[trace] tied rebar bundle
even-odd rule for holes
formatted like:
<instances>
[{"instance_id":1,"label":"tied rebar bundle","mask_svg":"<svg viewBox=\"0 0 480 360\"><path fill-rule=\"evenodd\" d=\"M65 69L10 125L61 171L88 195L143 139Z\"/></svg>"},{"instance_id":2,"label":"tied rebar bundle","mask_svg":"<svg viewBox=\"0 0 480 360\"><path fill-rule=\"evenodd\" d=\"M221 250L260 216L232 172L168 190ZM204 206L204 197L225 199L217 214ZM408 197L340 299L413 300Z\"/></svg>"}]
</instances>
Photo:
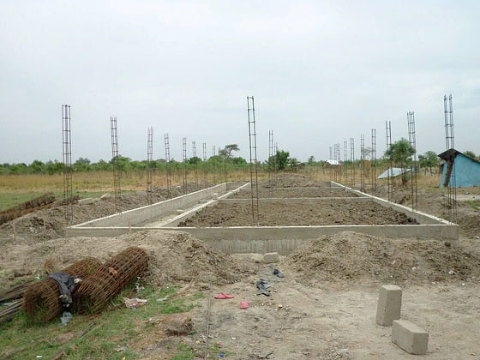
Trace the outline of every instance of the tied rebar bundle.
<instances>
[{"instance_id":1,"label":"tied rebar bundle","mask_svg":"<svg viewBox=\"0 0 480 360\"><path fill-rule=\"evenodd\" d=\"M119 293L128 285L145 271L148 266L148 257L146 253L143 249L136 247L130 247L120 253L98 269L90 276L81 282L74 295L74 310L81 313L96 313L101 311L115 295Z\"/></svg>"},{"instance_id":2,"label":"tied rebar bundle","mask_svg":"<svg viewBox=\"0 0 480 360\"><path fill-rule=\"evenodd\" d=\"M59 298L60 294L59 285L55 280L48 278L34 284L29 287L25 293L23 299L23 307L29 321L33 323L45 323L60 315L63 310L63 306ZM71 276L83 279L94 273L97 269L101 267L101 262L95 258L89 257L77 262L61 271Z\"/></svg>"}]
</instances>

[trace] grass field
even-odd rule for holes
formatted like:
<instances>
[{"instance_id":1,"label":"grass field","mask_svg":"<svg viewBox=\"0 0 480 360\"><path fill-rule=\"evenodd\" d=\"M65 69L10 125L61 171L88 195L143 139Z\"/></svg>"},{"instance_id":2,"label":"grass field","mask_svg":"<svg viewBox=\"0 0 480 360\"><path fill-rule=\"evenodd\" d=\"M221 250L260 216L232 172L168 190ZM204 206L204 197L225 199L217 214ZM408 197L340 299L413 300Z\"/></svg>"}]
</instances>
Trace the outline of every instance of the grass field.
<instances>
[{"instance_id":1,"label":"grass field","mask_svg":"<svg viewBox=\"0 0 480 360\"><path fill-rule=\"evenodd\" d=\"M64 180L63 175L56 175L0 175L0 211L8 209L47 192L53 192L57 198L63 198ZM111 172L84 172L73 174L73 187L74 195L80 196L80 198L100 196L107 192L113 192L113 176ZM196 174L192 171L188 175L188 182L195 182L197 178L200 184L207 182L212 184L229 181L249 180L250 175L248 170L231 172L226 174L222 172L205 174L200 171ZM147 180L145 172L130 172L121 175L121 191L133 191L146 190ZM334 179L333 172L327 168L324 172L320 167L307 167L299 172L319 181L328 181ZM425 175L419 174L417 186L428 189L438 188L441 175ZM153 179L153 187L166 187L166 177L164 173L155 173ZM183 184L183 172L177 171L172 178L172 186ZM262 171L258 173L259 180L268 178L268 173ZM357 168L356 181L360 183L360 172ZM365 179L367 185L371 183L371 177L369 174ZM382 184L386 181L377 180L377 184ZM344 177L340 175L339 180L343 181ZM382 171L377 168L377 175ZM397 185L400 185L400 181L396 180Z\"/></svg>"},{"instance_id":2,"label":"grass field","mask_svg":"<svg viewBox=\"0 0 480 360\"><path fill-rule=\"evenodd\" d=\"M63 198L64 190L64 180L63 175L59 174L53 175L41 175L34 174L30 175L0 175L0 211L5 210L48 192L53 192L57 198ZM90 197L97 197L102 195L107 192L113 192L113 176L111 172L82 172L73 174L73 193L81 198ZM188 182L195 182L197 178L200 184L207 182L211 184L218 183L225 181L232 181L245 180L250 176L245 172L238 171L225 174L222 172L205 174L199 171L196 175L193 171L188 174L187 178ZM134 191L145 190L147 185L147 178L145 172L131 172L122 174L120 183L122 191ZM156 173L153 177L153 187L166 187L166 177L164 173ZM172 177L172 186L181 185L183 182L183 172L175 172ZM261 177L266 175L259 174Z\"/></svg>"},{"instance_id":3,"label":"grass field","mask_svg":"<svg viewBox=\"0 0 480 360\"><path fill-rule=\"evenodd\" d=\"M37 358L50 359L62 351L70 359L86 359L90 358L101 359L134 359L138 357L135 351L130 349L129 344L137 338L141 339L143 334L149 332L154 325L150 324L149 319L164 314L181 313L190 311L193 307L198 306L197 301L205 296L202 292L197 293L189 297L177 297L175 287L157 289L148 287L137 295L148 300L147 304L137 309L129 309L124 306L122 298L132 292L132 289L127 289L114 300L111 305L116 311L104 311L99 315L92 316L84 315L75 315L65 328L60 326L58 319L51 323L45 325L29 326L25 314L21 312L12 322L0 325L0 358L11 359L33 359ZM188 345L179 342L171 351L175 354L173 359L194 359L194 353ZM218 349L211 348L213 358L218 358L219 354ZM90 330L80 337L78 335L90 326ZM156 300L168 296L167 300L160 302Z\"/></svg>"}]
</instances>

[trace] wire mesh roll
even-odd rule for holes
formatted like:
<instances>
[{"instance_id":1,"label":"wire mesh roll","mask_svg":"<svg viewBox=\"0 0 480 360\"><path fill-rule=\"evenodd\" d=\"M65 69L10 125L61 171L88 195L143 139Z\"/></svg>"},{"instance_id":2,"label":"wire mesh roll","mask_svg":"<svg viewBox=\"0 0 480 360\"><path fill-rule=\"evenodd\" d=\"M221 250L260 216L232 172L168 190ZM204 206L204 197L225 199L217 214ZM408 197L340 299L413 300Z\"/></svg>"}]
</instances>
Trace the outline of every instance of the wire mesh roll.
<instances>
[{"instance_id":1,"label":"wire mesh roll","mask_svg":"<svg viewBox=\"0 0 480 360\"><path fill-rule=\"evenodd\" d=\"M121 292L124 288L130 284L148 268L148 256L143 249L136 247L130 247L117 255L110 260L82 282L77 289L74 295L74 310L81 313L96 313L102 310L114 296Z\"/></svg>"},{"instance_id":2,"label":"wire mesh roll","mask_svg":"<svg viewBox=\"0 0 480 360\"><path fill-rule=\"evenodd\" d=\"M33 323L45 323L60 315L64 309L59 298L60 294L59 286L57 282L50 278L48 278L31 285L26 291L23 298L23 308L29 321ZM94 273L97 269L101 267L101 262L93 257L89 257L79 261L66 268L61 271L75 277L78 277L83 279Z\"/></svg>"}]
</instances>

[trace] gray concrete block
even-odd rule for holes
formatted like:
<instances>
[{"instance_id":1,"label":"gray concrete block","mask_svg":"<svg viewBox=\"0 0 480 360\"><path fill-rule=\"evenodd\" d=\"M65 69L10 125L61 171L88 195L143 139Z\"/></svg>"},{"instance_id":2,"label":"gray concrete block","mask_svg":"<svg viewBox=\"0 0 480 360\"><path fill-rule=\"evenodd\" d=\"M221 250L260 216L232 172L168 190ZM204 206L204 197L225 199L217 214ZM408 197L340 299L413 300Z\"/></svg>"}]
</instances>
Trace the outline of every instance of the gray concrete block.
<instances>
[{"instance_id":1,"label":"gray concrete block","mask_svg":"<svg viewBox=\"0 0 480 360\"><path fill-rule=\"evenodd\" d=\"M406 320L393 320L392 337L392 342L394 343L407 352L411 354L420 355L424 355L427 353L428 343L429 334L423 329L411 322Z\"/></svg>"},{"instance_id":2,"label":"gray concrete block","mask_svg":"<svg viewBox=\"0 0 480 360\"><path fill-rule=\"evenodd\" d=\"M279 260L279 256L277 252L274 252L270 253L265 253L263 259L266 264L278 262Z\"/></svg>"},{"instance_id":3,"label":"gray concrete block","mask_svg":"<svg viewBox=\"0 0 480 360\"><path fill-rule=\"evenodd\" d=\"M399 286L393 285L383 285L380 289L379 298L377 306L376 321L378 325L385 326L391 326L394 320L400 319L401 308L402 294L402 290Z\"/></svg>"}]
</instances>

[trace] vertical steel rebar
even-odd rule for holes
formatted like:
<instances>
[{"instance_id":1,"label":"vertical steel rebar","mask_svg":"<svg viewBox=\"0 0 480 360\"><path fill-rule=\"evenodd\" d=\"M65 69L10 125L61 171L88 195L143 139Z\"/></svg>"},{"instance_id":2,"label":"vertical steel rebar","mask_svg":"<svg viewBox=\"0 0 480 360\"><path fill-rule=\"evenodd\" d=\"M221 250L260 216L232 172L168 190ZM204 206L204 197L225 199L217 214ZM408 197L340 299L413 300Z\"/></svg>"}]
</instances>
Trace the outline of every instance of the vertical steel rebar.
<instances>
[{"instance_id":1,"label":"vertical steel rebar","mask_svg":"<svg viewBox=\"0 0 480 360\"><path fill-rule=\"evenodd\" d=\"M457 223L457 207L456 184L456 171L455 162L456 154L452 152L448 157L444 165L448 167L445 171L445 180L443 185L447 188L446 202L445 207L447 208L449 221L453 223ZM454 149L454 135L453 112L453 99L451 94L449 94L447 103L447 95L444 96L445 131L446 145L446 150Z\"/></svg>"},{"instance_id":2,"label":"vertical steel rebar","mask_svg":"<svg viewBox=\"0 0 480 360\"><path fill-rule=\"evenodd\" d=\"M204 143L202 143L202 147L203 157L202 156L203 169L204 187L207 187L207 149L207 145L204 141Z\"/></svg>"},{"instance_id":3,"label":"vertical steel rebar","mask_svg":"<svg viewBox=\"0 0 480 360\"><path fill-rule=\"evenodd\" d=\"M112 158L112 159L114 186L115 211L118 212L120 204L121 194L121 184L120 186L121 171L119 161L118 140L118 136L117 117L113 116L110 117L111 131Z\"/></svg>"},{"instance_id":4,"label":"vertical steel rebar","mask_svg":"<svg viewBox=\"0 0 480 360\"><path fill-rule=\"evenodd\" d=\"M351 186L354 187L355 187L356 182L355 175L355 143L354 138L350 138L350 151L351 171L351 175L352 173L351 180Z\"/></svg>"},{"instance_id":5,"label":"vertical steel rebar","mask_svg":"<svg viewBox=\"0 0 480 360\"><path fill-rule=\"evenodd\" d=\"M168 133L165 133L164 136L165 157L165 170L167 189L167 193L169 199L171 196L171 185L172 187L170 160L170 152L169 137Z\"/></svg>"},{"instance_id":6,"label":"vertical steel rebar","mask_svg":"<svg viewBox=\"0 0 480 360\"><path fill-rule=\"evenodd\" d=\"M360 147L361 147L360 154L361 158L360 159L360 163L361 191L364 192L365 192L365 143L364 136L362 133L360 141L361 142Z\"/></svg>"},{"instance_id":7,"label":"vertical steel rebar","mask_svg":"<svg viewBox=\"0 0 480 360\"><path fill-rule=\"evenodd\" d=\"M189 193L188 192L187 170L187 141L186 137L183 137L182 142L183 163L184 167L183 176L183 185L185 194Z\"/></svg>"},{"instance_id":8,"label":"vertical steel rebar","mask_svg":"<svg viewBox=\"0 0 480 360\"><path fill-rule=\"evenodd\" d=\"M278 148L278 143L275 143L274 154L274 186L278 185L277 184L277 166Z\"/></svg>"},{"instance_id":9,"label":"vertical steel rebar","mask_svg":"<svg viewBox=\"0 0 480 360\"><path fill-rule=\"evenodd\" d=\"M412 147L414 151L410 159L410 169L411 191L411 200L412 200L411 204L412 210L416 209L418 203L417 180L417 171L418 173L417 164L416 141L416 137L415 122L414 111L410 112L407 112L408 131L409 137L409 143L411 147Z\"/></svg>"},{"instance_id":10,"label":"vertical steel rebar","mask_svg":"<svg viewBox=\"0 0 480 360\"><path fill-rule=\"evenodd\" d=\"M195 160L194 167L195 185L197 191L198 189L198 162L196 146L196 142L194 141L192 141L192 158Z\"/></svg>"},{"instance_id":11,"label":"vertical steel rebar","mask_svg":"<svg viewBox=\"0 0 480 360\"><path fill-rule=\"evenodd\" d=\"M64 188L65 216L66 223L70 225L73 221L73 179L72 158L71 135L71 105L62 105L62 137L63 159L64 166L63 170Z\"/></svg>"},{"instance_id":12,"label":"vertical steel rebar","mask_svg":"<svg viewBox=\"0 0 480 360\"><path fill-rule=\"evenodd\" d=\"M149 127L148 129L147 142L147 199L149 204L153 204L153 127Z\"/></svg>"},{"instance_id":13,"label":"vertical steel rebar","mask_svg":"<svg viewBox=\"0 0 480 360\"><path fill-rule=\"evenodd\" d=\"M372 188L372 194L375 194L377 189L376 188L376 129L371 129L371 140L372 142L371 147L372 145L371 154L371 160Z\"/></svg>"},{"instance_id":14,"label":"vertical steel rebar","mask_svg":"<svg viewBox=\"0 0 480 360\"><path fill-rule=\"evenodd\" d=\"M251 196L252 220L253 224L259 225L259 210L258 187L257 153L256 138L256 126L255 107L254 96L247 96L247 112L248 118L249 140L250 166L250 174Z\"/></svg>"},{"instance_id":15,"label":"vertical steel rebar","mask_svg":"<svg viewBox=\"0 0 480 360\"><path fill-rule=\"evenodd\" d=\"M392 185L393 160L391 152L392 144L391 126L391 122L390 121L386 121L386 145L387 149L390 153L389 160L389 167L387 171L387 196L389 201L393 200L392 199Z\"/></svg>"}]
</instances>

